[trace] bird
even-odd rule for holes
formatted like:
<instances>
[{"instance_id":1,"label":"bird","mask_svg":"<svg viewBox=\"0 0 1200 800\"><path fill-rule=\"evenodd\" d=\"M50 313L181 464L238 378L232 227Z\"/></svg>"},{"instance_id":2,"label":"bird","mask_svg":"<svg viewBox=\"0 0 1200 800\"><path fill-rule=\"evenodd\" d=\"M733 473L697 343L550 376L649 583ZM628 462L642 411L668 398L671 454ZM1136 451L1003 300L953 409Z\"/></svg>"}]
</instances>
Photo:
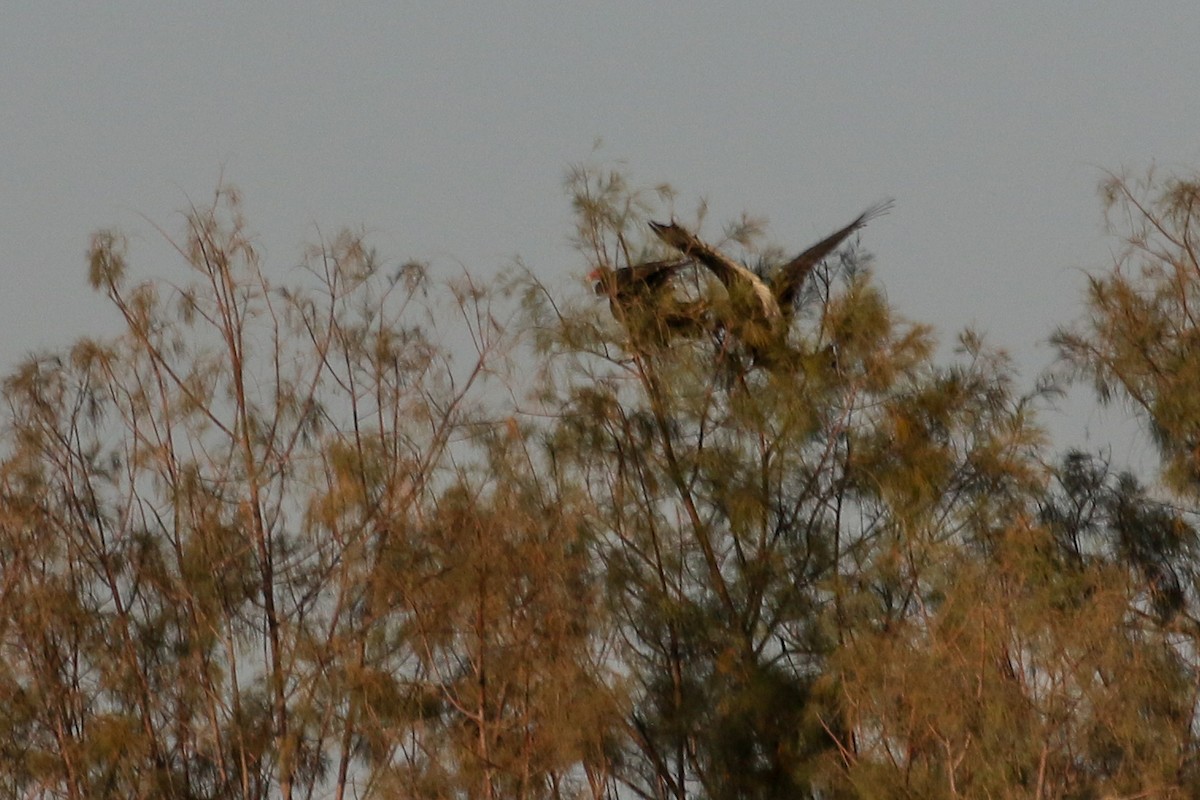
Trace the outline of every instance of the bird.
<instances>
[{"instance_id":1,"label":"bird","mask_svg":"<svg viewBox=\"0 0 1200 800\"><path fill-rule=\"evenodd\" d=\"M662 290L671 277L680 269L690 264L690 259L669 261L656 261L614 269L606 266L600 266L590 272L586 278L595 282L594 288L595 294L608 296L612 302L626 303L646 298Z\"/></svg>"},{"instance_id":2,"label":"bird","mask_svg":"<svg viewBox=\"0 0 1200 800\"><path fill-rule=\"evenodd\" d=\"M660 223L651 221L649 225L658 238L685 256L696 260L710 270L721 282L732 296L745 296L754 299L749 312L761 322L774 329L791 317L799 291L808 275L825 258L839 247L851 234L891 209L893 201L889 199L871 206L848 224L805 250L778 269L769 284L753 271L729 258L674 222Z\"/></svg>"},{"instance_id":3,"label":"bird","mask_svg":"<svg viewBox=\"0 0 1200 800\"><path fill-rule=\"evenodd\" d=\"M649 339L658 344L664 344L679 336L695 337L708 331L707 315L708 303L703 300L680 301L667 291L669 281L679 270L692 264L691 258L649 262L618 268L599 266L588 274L587 279L593 281L596 295L607 296L613 316L638 340Z\"/></svg>"}]
</instances>

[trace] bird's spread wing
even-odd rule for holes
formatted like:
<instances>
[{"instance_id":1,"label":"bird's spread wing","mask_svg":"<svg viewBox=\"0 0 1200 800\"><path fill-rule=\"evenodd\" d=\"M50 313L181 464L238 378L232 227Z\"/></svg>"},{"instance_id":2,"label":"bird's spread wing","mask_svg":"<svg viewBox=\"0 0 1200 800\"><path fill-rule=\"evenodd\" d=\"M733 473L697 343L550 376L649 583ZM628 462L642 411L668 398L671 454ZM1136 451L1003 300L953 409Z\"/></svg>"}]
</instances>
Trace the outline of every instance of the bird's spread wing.
<instances>
[{"instance_id":1,"label":"bird's spread wing","mask_svg":"<svg viewBox=\"0 0 1200 800\"><path fill-rule=\"evenodd\" d=\"M662 241L687 256L698 261L712 272L731 291L737 286L748 287L762 302L764 314L768 317L779 317L779 309L770 291L757 275L748 269L712 248L690 232L673 222L668 224L649 222L650 227Z\"/></svg>"},{"instance_id":2,"label":"bird's spread wing","mask_svg":"<svg viewBox=\"0 0 1200 800\"><path fill-rule=\"evenodd\" d=\"M874 205L867 209L849 224L813 245L780 268L772 282L772 291L781 308L790 309L804 281L815 266L839 247L849 236L872 220L887 213L892 207L893 201L889 199Z\"/></svg>"}]
</instances>

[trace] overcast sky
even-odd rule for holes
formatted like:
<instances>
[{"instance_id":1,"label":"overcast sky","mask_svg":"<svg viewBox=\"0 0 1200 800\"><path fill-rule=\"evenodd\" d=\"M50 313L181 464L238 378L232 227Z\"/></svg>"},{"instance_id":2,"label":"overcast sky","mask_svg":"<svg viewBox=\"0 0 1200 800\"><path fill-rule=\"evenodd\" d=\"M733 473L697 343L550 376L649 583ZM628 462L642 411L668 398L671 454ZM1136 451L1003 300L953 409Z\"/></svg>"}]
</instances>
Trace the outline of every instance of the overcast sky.
<instances>
[{"instance_id":1,"label":"overcast sky","mask_svg":"<svg viewBox=\"0 0 1200 800\"><path fill-rule=\"evenodd\" d=\"M770 219L772 240L793 250L808 245L883 197L896 197L895 211L867 227L862 243L877 256L876 273L902 316L937 324L944 340L972 324L1016 355L1028 380L1052 358L1045 337L1078 313L1085 269L1104 269L1112 260L1095 189L1106 170L1185 172L1200 164L1199 2L1173 2L717 3L161 3L110 0L104 3L10 3L0 25L0 315L0 366L113 324L113 316L85 285L84 253L92 230L116 225L131 235L136 272L181 277L151 223L176 231L184 205L208 200L221 174L242 189L272 275L283 277L318 233L347 225L367 227L386 260L426 259L448 274L462 264L485 273L518 256L544 277L581 275L582 263L567 246L570 214L561 184L566 168L579 161L623 162L636 182L672 182L688 210L703 195L719 221L746 211Z\"/></svg>"}]
</instances>

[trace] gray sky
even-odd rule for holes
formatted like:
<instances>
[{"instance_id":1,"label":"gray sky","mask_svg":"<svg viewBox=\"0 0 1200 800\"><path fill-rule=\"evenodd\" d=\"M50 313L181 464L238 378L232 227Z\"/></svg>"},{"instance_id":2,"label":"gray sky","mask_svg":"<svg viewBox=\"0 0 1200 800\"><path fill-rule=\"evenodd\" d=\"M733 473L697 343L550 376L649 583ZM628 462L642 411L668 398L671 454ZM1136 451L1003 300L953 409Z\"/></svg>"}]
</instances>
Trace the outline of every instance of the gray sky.
<instances>
[{"instance_id":1,"label":"gray sky","mask_svg":"<svg viewBox=\"0 0 1200 800\"><path fill-rule=\"evenodd\" d=\"M135 270L182 277L148 220L175 231L187 200L207 201L221 174L241 188L273 275L281 276L298 261L302 244L345 225L366 227L389 262L425 258L448 274L461 263L485 273L519 255L541 276L580 274L582 263L567 246L570 216L561 181L569 163L622 160L637 183L672 182L687 212L704 195L718 221L745 211L770 218L772 239L790 249L806 246L884 196L896 197L895 211L866 229L863 244L877 256L877 274L902 316L937 324L943 339L972 324L1017 356L1028 378L1049 361L1048 332L1078 314L1084 268L1101 269L1111 261L1095 189L1105 169L1184 171L1200 163L1200 92L1196 87L1200 2L814 3L645 3L160 3L113 0L104 3L28 3L6 7L0 34L0 246L2 265L0 364L5 370L31 350L67 345L75 336L112 326L112 313L86 288L83 256L91 231L114 224L131 235Z\"/></svg>"}]
</instances>

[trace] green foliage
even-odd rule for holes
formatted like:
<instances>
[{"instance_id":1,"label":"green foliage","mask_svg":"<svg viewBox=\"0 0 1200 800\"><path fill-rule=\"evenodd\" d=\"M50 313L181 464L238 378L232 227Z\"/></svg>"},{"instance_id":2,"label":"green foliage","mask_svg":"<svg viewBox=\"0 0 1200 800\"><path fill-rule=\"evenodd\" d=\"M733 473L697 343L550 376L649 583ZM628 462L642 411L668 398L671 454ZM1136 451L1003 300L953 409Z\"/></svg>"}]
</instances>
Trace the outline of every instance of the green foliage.
<instances>
[{"instance_id":1,"label":"green foliage","mask_svg":"<svg viewBox=\"0 0 1200 800\"><path fill-rule=\"evenodd\" d=\"M1086 317L1073 328L1062 328L1055 337L1067 365L1092 380L1101 399L1124 399L1139 412L1163 455L1165 481L1176 491L1189 495L1193 501L1200 493L1200 337L1195 308L1200 299L1200 273L1195 226L1200 185L1195 179L1172 179L1158 183L1152 173L1143 184L1133 184L1114 176L1103 187L1114 231L1124 245L1112 272L1090 278Z\"/></svg>"},{"instance_id":2,"label":"green foliage","mask_svg":"<svg viewBox=\"0 0 1200 800\"><path fill-rule=\"evenodd\" d=\"M0 496L0 794L26 797L851 798L1194 796L1200 789L1195 732L1198 640L1195 501L1199 407L1192 316L1200 268L1192 258L1194 186L1185 180L1156 193L1113 181L1107 197L1133 221L1119 268L1092 281L1085 320L1056 339L1072 369L1141 411L1160 448L1174 498L1080 452L1054 459L1008 357L969 330L943 364L930 327L902 320L886 301L865 255L848 249L808 273L795 309L771 329L736 317L749 301L702 269L677 262L653 289L622 296L553 292L522 270L489 287L467 274L442 285L416 262L389 271L361 235L345 231L307 250L298 279L280 287L267 278L235 190L222 186L209 206L193 208L175 245L186 279L134 282L123 235L97 232L88 255L88 281L125 319L122 334L28 360L5 379ZM603 276L673 257L644 222L675 217L670 187L637 190L620 172L578 167L568 177L581 270ZM743 216L716 247L770 275L788 256L762 241L765 221Z\"/></svg>"}]
</instances>

